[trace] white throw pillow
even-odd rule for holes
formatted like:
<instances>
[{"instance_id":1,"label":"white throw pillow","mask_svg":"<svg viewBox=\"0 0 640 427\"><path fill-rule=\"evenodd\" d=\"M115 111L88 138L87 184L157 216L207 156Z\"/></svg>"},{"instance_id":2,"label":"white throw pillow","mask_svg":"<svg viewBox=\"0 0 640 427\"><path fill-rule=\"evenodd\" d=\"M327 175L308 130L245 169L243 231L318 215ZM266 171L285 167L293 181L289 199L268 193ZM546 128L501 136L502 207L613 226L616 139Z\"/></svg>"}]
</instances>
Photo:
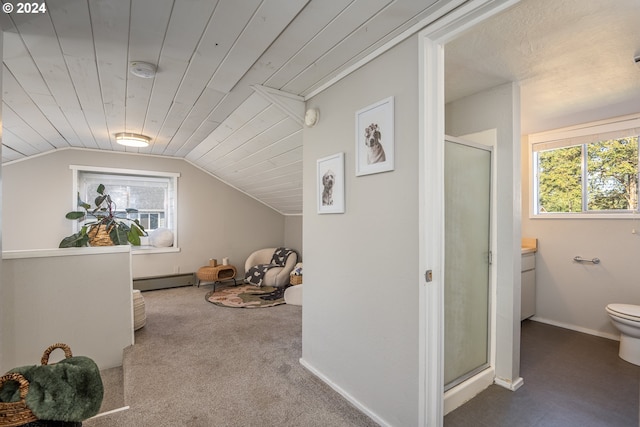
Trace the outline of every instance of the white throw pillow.
<instances>
[{"instance_id":1,"label":"white throw pillow","mask_svg":"<svg viewBox=\"0 0 640 427\"><path fill-rule=\"evenodd\" d=\"M157 247L169 247L173 245L174 237L173 232L166 228L159 228L150 233L149 237L149 241L152 246Z\"/></svg>"}]
</instances>

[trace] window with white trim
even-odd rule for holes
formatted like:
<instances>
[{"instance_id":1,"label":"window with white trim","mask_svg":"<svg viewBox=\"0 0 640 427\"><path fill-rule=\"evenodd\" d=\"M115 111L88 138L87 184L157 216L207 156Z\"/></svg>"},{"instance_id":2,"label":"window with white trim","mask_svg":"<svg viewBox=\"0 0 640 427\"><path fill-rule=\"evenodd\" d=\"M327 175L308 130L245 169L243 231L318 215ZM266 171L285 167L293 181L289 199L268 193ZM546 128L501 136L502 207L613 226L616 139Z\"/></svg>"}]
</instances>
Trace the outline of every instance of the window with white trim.
<instances>
[{"instance_id":1,"label":"window with white trim","mask_svg":"<svg viewBox=\"0 0 640 427\"><path fill-rule=\"evenodd\" d=\"M148 234L159 228L166 228L172 230L174 237L173 247L177 248L177 183L178 173L94 167L82 166L70 166L74 174L74 207L78 196L85 202L93 205L94 200L98 194L96 190L101 183L105 186L105 192L109 194L116 206L116 210L125 213L125 209L129 208L136 209L138 213L130 213L126 214L129 219L137 219Z\"/></svg>"},{"instance_id":2,"label":"window with white trim","mask_svg":"<svg viewBox=\"0 0 640 427\"><path fill-rule=\"evenodd\" d=\"M532 181L532 215L539 217L548 217L588 215L592 217L597 214L610 215L632 214L638 212L638 180L640 116L634 115L530 136Z\"/></svg>"}]
</instances>

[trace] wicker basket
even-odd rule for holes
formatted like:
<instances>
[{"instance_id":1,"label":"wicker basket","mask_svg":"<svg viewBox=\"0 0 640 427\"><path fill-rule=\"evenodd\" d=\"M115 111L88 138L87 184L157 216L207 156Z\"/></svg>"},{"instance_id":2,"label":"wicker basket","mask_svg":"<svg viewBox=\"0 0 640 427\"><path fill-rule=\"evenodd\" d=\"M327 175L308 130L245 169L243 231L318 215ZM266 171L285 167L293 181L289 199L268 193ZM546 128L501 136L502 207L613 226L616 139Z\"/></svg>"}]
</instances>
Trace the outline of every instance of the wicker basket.
<instances>
[{"instance_id":1,"label":"wicker basket","mask_svg":"<svg viewBox=\"0 0 640 427\"><path fill-rule=\"evenodd\" d=\"M73 357L72 351L69 346L63 343L55 343L47 348L44 352L41 361L41 365L48 365L49 361L49 357L52 351L59 348L64 351L65 358L69 358Z\"/></svg>"},{"instance_id":2,"label":"wicker basket","mask_svg":"<svg viewBox=\"0 0 640 427\"><path fill-rule=\"evenodd\" d=\"M16 402L10 402L8 403L0 402L0 426L5 427L13 427L22 426L31 422L37 421L37 418L27 406L25 402L25 399L29 389L29 383L20 373L11 373L0 377L0 388L5 382L14 381L19 384L20 401Z\"/></svg>"},{"instance_id":3,"label":"wicker basket","mask_svg":"<svg viewBox=\"0 0 640 427\"><path fill-rule=\"evenodd\" d=\"M146 322L146 317L145 302L140 290L135 290L134 288L133 293L134 321L134 331L138 330L145 326Z\"/></svg>"},{"instance_id":4,"label":"wicker basket","mask_svg":"<svg viewBox=\"0 0 640 427\"><path fill-rule=\"evenodd\" d=\"M87 234L89 237L89 246L115 246L109 235L108 231L105 226L101 225L97 225L90 228Z\"/></svg>"},{"instance_id":5,"label":"wicker basket","mask_svg":"<svg viewBox=\"0 0 640 427\"><path fill-rule=\"evenodd\" d=\"M291 285L295 285L302 284L302 275L291 275L290 278L290 283Z\"/></svg>"}]
</instances>

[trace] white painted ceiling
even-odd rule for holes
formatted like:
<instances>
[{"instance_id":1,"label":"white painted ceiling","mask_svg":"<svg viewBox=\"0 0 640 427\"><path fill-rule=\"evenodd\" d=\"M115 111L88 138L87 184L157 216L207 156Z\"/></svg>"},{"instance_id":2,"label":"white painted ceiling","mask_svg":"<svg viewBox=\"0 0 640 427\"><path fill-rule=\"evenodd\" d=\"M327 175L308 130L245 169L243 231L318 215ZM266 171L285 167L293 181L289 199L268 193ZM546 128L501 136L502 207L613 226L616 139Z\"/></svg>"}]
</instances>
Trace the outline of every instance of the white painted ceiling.
<instances>
[{"instance_id":1,"label":"white painted ceiling","mask_svg":"<svg viewBox=\"0 0 640 427\"><path fill-rule=\"evenodd\" d=\"M435 10L452 1L442 0L56 0L47 2L47 14L0 14L0 22L4 35L2 163L6 163L53 150L73 147L181 157L286 215L302 212L302 128L303 100L336 75L423 19L436 17ZM511 80L523 83L523 129L539 130L540 123L615 104L615 112L637 105L640 69L633 64L633 52L640 52L636 28L640 19L637 0L527 0L447 45L447 97L450 101ZM116 145L114 134L127 131L146 134L153 139L151 146L140 150ZM146 61L158 66L156 78L142 79L127 72L130 61Z\"/></svg>"},{"instance_id":2,"label":"white painted ceiling","mask_svg":"<svg viewBox=\"0 0 640 427\"><path fill-rule=\"evenodd\" d=\"M481 24L445 46L446 100L451 101L513 80L521 85L522 134L526 134L618 116L640 112L640 65L634 63L633 57L640 54L640 0L524 0Z\"/></svg>"}]
</instances>

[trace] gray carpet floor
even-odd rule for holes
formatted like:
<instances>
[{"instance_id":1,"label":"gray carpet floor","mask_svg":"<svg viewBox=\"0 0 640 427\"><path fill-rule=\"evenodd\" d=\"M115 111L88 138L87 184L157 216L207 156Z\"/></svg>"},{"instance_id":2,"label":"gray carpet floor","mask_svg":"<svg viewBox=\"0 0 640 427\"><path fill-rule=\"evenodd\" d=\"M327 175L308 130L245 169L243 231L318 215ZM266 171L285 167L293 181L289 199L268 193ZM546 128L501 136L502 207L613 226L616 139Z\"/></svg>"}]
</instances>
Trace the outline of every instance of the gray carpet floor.
<instances>
[{"instance_id":1,"label":"gray carpet floor","mask_svg":"<svg viewBox=\"0 0 640 427\"><path fill-rule=\"evenodd\" d=\"M145 327L136 332L136 344L125 350L123 367L124 379L122 385L113 379L115 372L105 382L106 395L103 410L112 409L122 402L131 409L84 421L84 427L121 426L151 427L178 426L203 427L222 426L376 426L374 422L299 364L301 349L301 306L283 305L269 308L245 309L220 307L207 302L204 297L210 287L199 287L186 287L144 292L147 322Z\"/></svg>"}]
</instances>

